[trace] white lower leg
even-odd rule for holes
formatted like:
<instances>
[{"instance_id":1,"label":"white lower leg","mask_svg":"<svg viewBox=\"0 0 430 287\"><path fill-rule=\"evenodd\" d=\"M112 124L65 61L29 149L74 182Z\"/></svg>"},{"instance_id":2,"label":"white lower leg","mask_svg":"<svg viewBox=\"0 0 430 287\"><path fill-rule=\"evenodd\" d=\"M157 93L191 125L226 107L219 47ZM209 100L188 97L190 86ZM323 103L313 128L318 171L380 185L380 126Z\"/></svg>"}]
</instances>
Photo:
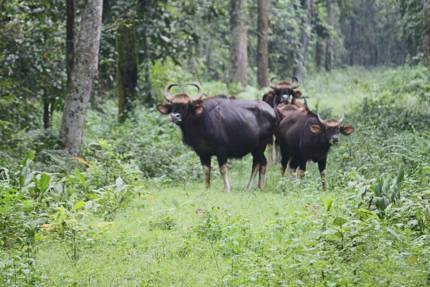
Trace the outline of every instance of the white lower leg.
<instances>
[{"instance_id":1,"label":"white lower leg","mask_svg":"<svg viewBox=\"0 0 430 287\"><path fill-rule=\"evenodd\" d=\"M208 189L209 189L210 185L210 179L211 167L209 166L205 166L204 164L203 168L204 176L205 188Z\"/></svg>"},{"instance_id":2,"label":"white lower leg","mask_svg":"<svg viewBox=\"0 0 430 287\"><path fill-rule=\"evenodd\" d=\"M305 171L300 169L300 167L297 171L297 176L299 179L303 179L305 175Z\"/></svg>"},{"instance_id":3,"label":"white lower leg","mask_svg":"<svg viewBox=\"0 0 430 287\"><path fill-rule=\"evenodd\" d=\"M231 190L231 188L228 176L228 168L226 164L220 167L220 171L222 175L224 184L224 192L230 192Z\"/></svg>"},{"instance_id":4,"label":"white lower leg","mask_svg":"<svg viewBox=\"0 0 430 287\"><path fill-rule=\"evenodd\" d=\"M275 162L273 152L273 145L269 144L270 145L267 145L268 154L268 158L270 163L274 163Z\"/></svg>"},{"instance_id":5,"label":"white lower leg","mask_svg":"<svg viewBox=\"0 0 430 287\"><path fill-rule=\"evenodd\" d=\"M259 179L258 186L260 190L263 190L265 183L265 179L266 167L265 165L261 165L259 169Z\"/></svg>"},{"instance_id":6,"label":"white lower leg","mask_svg":"<svg viewBox=\"0 0 430 287\"><path fill-rule=\"evenodd\" d=\"M320 172L321 179L322 185L323 192L324 191L328 190L327 189L327 184L325 172L324 170Z\"/></svg>"},{"instance_id":7,"label":"white lower leg","mask_svg":"<svg viewBox=\"0 0 430 287\"><path fill-rule=\"evenodd\" d=\"M246 191L249 191L251 188L253 184L254 179L256 176L257 172L259 169L259 164L256 164L253 168L251 175L246 188Z\"/></svg>"}]
</instances>

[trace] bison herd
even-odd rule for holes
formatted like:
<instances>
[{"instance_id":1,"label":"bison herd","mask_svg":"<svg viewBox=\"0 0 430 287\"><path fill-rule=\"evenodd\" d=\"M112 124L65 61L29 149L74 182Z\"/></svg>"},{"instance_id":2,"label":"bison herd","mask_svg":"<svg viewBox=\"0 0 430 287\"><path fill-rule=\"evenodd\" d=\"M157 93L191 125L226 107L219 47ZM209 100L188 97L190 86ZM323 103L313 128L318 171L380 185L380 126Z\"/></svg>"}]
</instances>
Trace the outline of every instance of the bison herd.
<instances>
[{"instance_id":1,"label":"bison herd","mask_svg":"<svg viewBox=\"0 0 430 287\"><path fill-rule=\"evenodd\" d=\"M250 190L258 172L258 188L263 190L267 163L265 155L266 146L273 144L273 138L280 151L282 170L283 175L287 169L291 172L296 171L299 178L304 176L307 161L311 160L317 163L320 172L323 190L327 187L325 173L327 155L331 145L338 143L340 134L349 135L353 132L353 126L342 126L343 116L340 120L331 119L325 120L308 108L305 97L302 97L297 79L293 77L292 81L282 81L277 84L271 85L271 90L263 96L263 100L244 100L232 98L222 95L208 97L204 96L201 87L196 84L187 84L196 88L197 94L194 98L185 93L171 94L171 89L179 84L171 84L166 87L164 103L157 106L157 110L162 114L169 115L172 122L179 126L182 132L183 142L194 150L199 157L203 167L205 187L209 189L211 170L211 157L216 156L224 183L224 192L231 192L231 187L228 174L227 162L228 158L240 158L250 153L253 159L251 175L245 190ZM304 99L303 104L299 99Z\"/></svg>"}]
</instances>

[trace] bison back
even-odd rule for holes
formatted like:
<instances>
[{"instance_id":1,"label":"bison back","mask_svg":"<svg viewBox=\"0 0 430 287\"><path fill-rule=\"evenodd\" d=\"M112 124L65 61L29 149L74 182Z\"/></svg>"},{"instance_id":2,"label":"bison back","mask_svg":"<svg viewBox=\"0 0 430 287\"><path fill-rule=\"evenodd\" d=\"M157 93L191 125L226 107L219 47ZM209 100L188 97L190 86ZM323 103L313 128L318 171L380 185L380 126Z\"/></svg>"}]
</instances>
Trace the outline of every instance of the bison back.
<instances>
[{"instance_id":1,"label":"bison back","mask_svg":"<svg viewBox=\"0 0 430 287\"><path fill-rule=\"evenodd\" d=\"M205 118L205 126L211 141L213 141L218 153L225 153L228 157L239 158L255 150L259 147L271 143L275 125L275 114L272 108L267 104L261 101L249 100L238 100L222 99L224 100L205 104L206 113Z\"/></svg>"}]
</instances>

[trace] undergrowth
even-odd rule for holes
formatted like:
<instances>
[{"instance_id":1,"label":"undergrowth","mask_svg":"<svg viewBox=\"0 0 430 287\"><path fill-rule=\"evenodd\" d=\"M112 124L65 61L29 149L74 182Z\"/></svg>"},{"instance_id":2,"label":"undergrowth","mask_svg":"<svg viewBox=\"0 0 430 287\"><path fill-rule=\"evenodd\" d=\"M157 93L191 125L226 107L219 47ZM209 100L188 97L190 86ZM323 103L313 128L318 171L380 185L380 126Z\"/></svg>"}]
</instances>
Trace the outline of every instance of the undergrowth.
<instances>
[{"instance_id":1,"label":"undergrowth","mask_svg":"<svg viewBox=\"0 0 430 287\"><path fill-rule=\"evenodd\" d=\"M269 171L266 191L244 195L238 186L231 195L222 194L213 188L208 195L200 192L201 169L197 158L191 150L182 144L180 131L152 109L137 108L134 118L121 125L116 124L114 103L108 101L101 107L102 111L89 111L83 157L68 158L58 147L52 132L25 130L4 133L0 155L0 286L88 285L195 286L426 286L430 284L430 107L429 71L421 67L368 71L357 70L336 71L329 75L314 75L304 86L305 93L309 95L311 107L327 116L336 116L347 107L346 120L354 125L355 133L330 152L328 168L329 193L320 192L317 171L311 167L304 182L280 177L277 167ZM249 158L241 162L233 161L232 177L235 184L242 185L249 171ZM215 83L209 83L207 89L218 88ZM92 268L97 272L90 278Z\"/></svg>"}]
</instances>

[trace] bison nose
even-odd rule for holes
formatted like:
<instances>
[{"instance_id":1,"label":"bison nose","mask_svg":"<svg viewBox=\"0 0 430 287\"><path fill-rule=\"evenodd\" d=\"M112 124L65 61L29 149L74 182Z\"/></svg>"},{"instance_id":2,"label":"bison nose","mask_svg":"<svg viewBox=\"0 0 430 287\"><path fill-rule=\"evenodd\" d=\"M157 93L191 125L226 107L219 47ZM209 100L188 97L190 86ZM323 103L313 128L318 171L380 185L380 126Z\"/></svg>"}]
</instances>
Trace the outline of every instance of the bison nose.
<instances>
[{"instance_id":1,"label":"bison nose","mask_svg":"<svg viewBox=\"0 0 430 287\"><path fill-rule=\"evenodd\" d=\"M331 144L337 144L339 141L339 136L333 136L330 141Z\"/></svg>"},{"instance_id":2,"label":"bison nose","mask_svg":"<svg viewBox=\"0 0 430 287\"><path fill-rule=\"evenodd\" d=\"M172 113L171 112L170 117L173 123L177 124L178 123L182 121L181 116L179 113Z\"/></svg>"},{"instance_id":3,"label":"bison nose","mask_svg":"<svg viewBox=\"0 0 430 287\"><path fill-rule=\"evenodd\" d=\"M283 96L282 94L282 101L284 102L288 102L289 96L288 94L284 94Z\"/></svg>"}]
</instances>

